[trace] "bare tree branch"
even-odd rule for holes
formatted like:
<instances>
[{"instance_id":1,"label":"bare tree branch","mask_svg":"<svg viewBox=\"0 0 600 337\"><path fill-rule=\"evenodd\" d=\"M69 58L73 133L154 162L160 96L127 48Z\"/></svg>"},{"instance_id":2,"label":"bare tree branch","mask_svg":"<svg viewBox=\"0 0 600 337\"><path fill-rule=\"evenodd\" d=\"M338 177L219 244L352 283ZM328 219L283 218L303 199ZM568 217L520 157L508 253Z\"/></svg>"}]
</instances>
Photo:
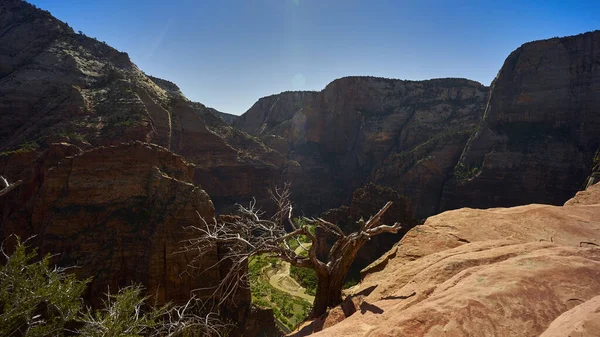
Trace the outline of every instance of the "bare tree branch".
<instances>
[{"instance_id":1,"label":"bare tree branch","mask_svg":"<svg viewBox=\"0 0 600 337\"><path fill-rule=\"evenodd\" d=\"M10 184L7 179L2 176L0 176L0 181L1 185L0 192L0 196L2 196L6 194L21 184L23 182L20 180L15 183L11 184Z\"/></svg>"},{"instance_id":2,"label":"bare tree branch","mask_svg":"<svg viewBox=\"0 0 600 337\"><path fill-rule=\"evenodd\" d=\"M247 207L238 204L238 216L226 216L213 223L209 223L199 215L199 225L188 228L198 233L194 238L185 242L182 252L196 252L195 262L200 261L205 254L214 254L219 247L219 264L226 263L228 270L219 284L214 289L213 298L218 299L219 305L233 299L240 289L248 287L247 270L248 260L253 256L264 254L281 259L295 266L310 268L316 271L319 282L312 316L321 315L327 307L339 304L341 300L341 287L351 264L360 248L373 236L385 233L396 233L401 227L399 223L390 226L381 223L382 216L392 205L391 201L387 203L373 216L367 221L359 220L359 230L348 235L338 226L321 218L305 220L296 224L292 221L291 189L289 183L280 188L272 189L269 194L277 209L273 216L266 220L265 213L258 207L254 198ZM333 235L338 239L330 250L326 260L320 260L317 254L324 240L318 240L313 231L317 227ZM289 245L296 241L309 256L300 255ZM311 241L310 247L302 245L302 237ZM288 233L283 226L287 222L291 225L292 231Z\"/></svg>"}]
</instances>

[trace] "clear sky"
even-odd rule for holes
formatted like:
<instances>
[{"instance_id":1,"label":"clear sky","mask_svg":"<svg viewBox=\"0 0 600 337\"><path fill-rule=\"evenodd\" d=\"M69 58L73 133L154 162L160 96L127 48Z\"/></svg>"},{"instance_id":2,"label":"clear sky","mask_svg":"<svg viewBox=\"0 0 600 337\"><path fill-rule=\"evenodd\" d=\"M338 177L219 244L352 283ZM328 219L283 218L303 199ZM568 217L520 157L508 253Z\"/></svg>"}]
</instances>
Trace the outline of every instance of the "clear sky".
<instances>
[{"instance_id":1,"label":"clear sky","mask_svg":"<svg viewBox=\"0 0 600 337\"><path fill-rule=\"evenodd\" d=\"M288 90L319 90L336 78L352 75L366 75L415 80L444 77L464 77L489 85L509 53L525 42L559 36L573 35L600 28L600 1L477 0L467 1L433 0L123 0L30 0L35 4L89 36L106 42L119 50L128 52L134 63L147 73L176 83L188 98L229 113L240 114L246 111L258 98Z\"/></svg>"}]
</instances>

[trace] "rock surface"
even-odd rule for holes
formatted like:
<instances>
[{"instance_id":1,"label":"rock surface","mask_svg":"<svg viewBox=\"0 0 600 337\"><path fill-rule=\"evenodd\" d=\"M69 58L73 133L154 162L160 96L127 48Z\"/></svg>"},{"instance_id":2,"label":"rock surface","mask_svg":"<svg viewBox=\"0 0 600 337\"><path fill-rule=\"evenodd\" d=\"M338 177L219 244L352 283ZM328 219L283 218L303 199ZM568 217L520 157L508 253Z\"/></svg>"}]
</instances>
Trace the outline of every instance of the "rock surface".
<instances>
[{"instance_id":1,"label":"rock surface","mask_svg":"<svg viewBox=\"0 0 600 337\"><path fill-rule=\"evenodd\" d=\"M25 2L17 1L3 1L0 6L0 129L0 173L13 180L19 179L18 174L35 156L55 142L69 142L84 149L133 141L141 141L157 144L185 157L190 162L196 164L196 179L219 204L222 200L229 204L255 196L266 196L266 187L278 181L286 161L281 155L258 141L228 126L216 110L188 101L176 85L168 81L146 75L133 64L126 53L122 53L101 42L81 34L74 33L72 29L49 14ZM36 153L27 159L21 155L28 152ZM19 154L18 160L10 158Z\"/></svg>"},{"instance_id":2,"label":"rock surface","mask_svg":"<svg viewBox=\"0 0 600 337\"><path fill-rule=\"evenodd\" d=\"M247 133L254 135L268 135L272 133L274 128L291 119L296 113L314 100L318 93L314 91L290 91L261 98L246 112L235 121L233 125L237 128Z\"/></svg>"},{"instance_id":3,"label":"rock surface","mask_svg":"<svg viewBox=\"0 0 600 337\"><path fill-rule=\"evenodd\" d=\"M592 159L600 144L600 71L600 30L579 35L527 43L510 54L492 85L489 102L479 131L468 143L460 160L464 172L462 179L450 181L444 189L442 209L453 209L466 206L481 208L518 205L538 202L560 205L583 187L592 167Z\"/></svg>"},{"instance_id":4,"label":"rock surface","mask_svg":"<svg viewBox=\"0 0 600 337\"><path fill-rule=\"evenodd\" d=\"M182 276L192 259L191 254L178 254L182 246L181 242L193 234L184 230L185 226L198 225L199 221L196 211L211 224L214 218L214 207L206 192L192 184L194 169L183 158L155 145L131 143L83 151L69 144L53 144L35 163L22 185L0 199L0 226L4 239L13 233L25 238L35 235L33 246L38 246L41 254L59 254L56 261L59 265L80 266L73 270L82 277L93 277L88 296L99 300L109 287L113 290L141 281L159 303L187 301L192 290L212 286L219 282L218 270L211 270L201 277ZM217 250L202 264L207 266L217 261Z\"/></svg>"},{"instance_id":5,"label":"rock surface","mask_svg":"<svg viewBox=\"0 0 600 337\"><path fill-rule=\"evenodd\" d=\"M592 337L597 336L600 332L600 296L597 296L583 303L564 313L555 320L554 320L546 331L539 336L541 337L561 337L565 336L582 337Z\"/></svg>"},{"instance_id":6,"label":"rock surface","mask_svg":"<svg viewBox=\"0 0 600 337\"><path fill-rule=\"evenodd\" d=\"M214 223L215 210L209 197L203 189L193 184L194 167L182 158L156 145L134 142L84 151L70 144L52 144L33 164L22 184L0 198L0 233L2 241L14 233L23 238L34 237L28 242L32 247L39 247L39 253L57 255L53 262L61 266L78 266L72 270L81 278L93 277L84 297L94 305L100 305L105 293L136 283L144 285L148 295L160 305L169 302L186 303L192 293L201 299L209 299L225 271L213 267L220 257L217 249L196 262L194 253L181 253L183 241L198 234L185 228L191 226L202 226L199 216L205 219L209 225ZM242 325L246 320L251 301L249 291L240 291L233 300L235 304L221 307L221 313L229 319Z\"/></svg>"},{"instance_id":7,"label":"rock surface","mask_svg":"<svg viewBox=\"0 0 600 337\"><path fill-rule=\"evenodd\" d=\"M462 79L442 79L415 82L369 77L348 77L333 81L320 93L286 93L262 99L238 120L243 130L258 136L274 135L287 141L288 158L299 165L286 176L293 182L295 199L308 214L321 212L348 202L353 191L370 181L386 185L411 198L419 216L431 215L437 210L442 186L455 165L469 137L479 122L487 99L487 88L478 83Z\"/></svg>"},{"instance_id":8,"label":"rock surface","mask_svg":"<svg viewBox=\"0 0 600 337\"><path fill-rule=\"evenodd\" d=\"M446 212L428 219L425 223L410 230L400 243L385 256L365 271L365 280L352 291L360 295L352 310L341 308L332 309L329 316L303 328L295 335L300 336L327 327L315 336L537 336L549 329L554 321L562 327L588 321L586 317L593 318L597 309L593 304L581 304L600 295L600 207L598 203L589 202L566 206L532 205L484 210L464 209ZM576 319L559 318L562 314L579 305L583 306L575 313ZM600 188L595 184L588 192L600 196Z\"/></svg>"}]
</instances>

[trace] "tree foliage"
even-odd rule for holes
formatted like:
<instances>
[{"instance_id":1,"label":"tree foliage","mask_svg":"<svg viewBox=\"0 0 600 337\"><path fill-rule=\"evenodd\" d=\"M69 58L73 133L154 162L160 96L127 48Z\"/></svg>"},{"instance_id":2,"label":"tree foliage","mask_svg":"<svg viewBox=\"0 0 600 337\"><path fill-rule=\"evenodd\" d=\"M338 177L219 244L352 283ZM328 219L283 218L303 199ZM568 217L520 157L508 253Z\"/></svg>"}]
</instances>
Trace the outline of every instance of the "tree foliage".
<instances>
[{"instance_id":1,"label":"tree foliage","mask_svg":"<svg viewBox=\"0 0 600 337\"><path fill-rule=\"evenodd\" d=\"M6 263L0 267L0 336L57 336L62 335L67 324L77 319L82 308L81 296L89 280L79 281L74 275L66 273L64 269L50 267L50 256L46 255L40 261L35 261L37 254L36 250L27 251L27 247L18 237L14 253L9 256L2 250Z\"/></svg>"},{"instance_id":2,"label":"tree foliage","mask_svg":"<svg viewBox=\"0 0 600 337\"><path fill-rule=\"evenodd\" d=\"M110 337L163 336L169 337L221 336L231 329L230 325L222 323L214 313L202 314L202 303L193 297L185 305L177 306L169 304L160 307L147 305L148 297L144 296L144 288L138 285L134 285L121 289L114 295L108 294L103 308L95 309L84 307L84 302L81 296L91 279L79 280L65 268L51 267L51 256L47 255L40 259L35 249L29 249L25 243L15 236L14 252L8 256L2 244L1 251L4 262L0 267L0 336L31 337L69 336Z\"/></svg>"}]
</instances>

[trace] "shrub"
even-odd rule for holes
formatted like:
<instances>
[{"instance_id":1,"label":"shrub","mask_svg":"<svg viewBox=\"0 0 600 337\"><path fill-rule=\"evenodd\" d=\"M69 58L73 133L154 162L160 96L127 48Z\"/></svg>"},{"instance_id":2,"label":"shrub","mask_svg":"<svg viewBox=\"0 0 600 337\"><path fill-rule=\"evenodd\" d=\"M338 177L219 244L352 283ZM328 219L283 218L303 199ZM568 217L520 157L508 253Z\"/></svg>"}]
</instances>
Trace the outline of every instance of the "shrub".
<instances>
[{"instance_id":1,"label":"shrub","mask_svg":"<svg viewBox=\"0 0 600 337\"><path fill-rule=\"evenodd\" d=\"M51 267L49 254L39 260L36 249L31 250L16 236L16 243L14 251L10 256L6 254L3 246L1 251L5 263L0 266L0 336L44 337L70 335L94 337L180 336L184 337L221 335L230 329L230 325L222 323L215 317L208 315L200 315L201 309L196 307L199 303L192 298L186 305L179 307L168 305L158 307L146 305L148 297L143 296L143 286L133 285L119 290L117 294L107 296L103 309L95 310L88 308L84 310L81 296L90 280L79 281L74 275L66 273L64 268Z\"/></svg>"},{"instance_id":2,"label":"shrub","mask_svg":"<svg viewBox=\"0 0 600 337\"><path fill-rule=\"evenodd\" d=\"M14 253L8 257L5 253L6 263L0 267L0 336L62 336L66 324L75 320L78 316L82 308L82 301L80 297L89 280L79 281L73 275L65 273L64 269L50 267L50 256L47 255L35 263L38 254L36 250L28 251L27 247L18 237Z\"/></svg>"}]
</instances>

